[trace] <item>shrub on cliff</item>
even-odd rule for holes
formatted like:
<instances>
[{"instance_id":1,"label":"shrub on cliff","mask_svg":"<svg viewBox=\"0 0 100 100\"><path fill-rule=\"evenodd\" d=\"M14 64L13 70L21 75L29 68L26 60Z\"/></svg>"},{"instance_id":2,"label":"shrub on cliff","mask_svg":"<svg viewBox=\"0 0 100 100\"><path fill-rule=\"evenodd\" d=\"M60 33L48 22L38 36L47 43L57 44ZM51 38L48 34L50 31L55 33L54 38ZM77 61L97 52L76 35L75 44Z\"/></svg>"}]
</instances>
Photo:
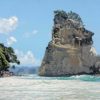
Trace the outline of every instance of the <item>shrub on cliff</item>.
<instances>
[{"instance_id":1,"label":"shrub on cliff","mask_svg":"<svg viewBox=\"0 0 100 100\"><path fill-rule=\"evenodd\" d=\"M76 13L71 11L67 13L65 11L61 10L58 10L54 11L54 17L55 15L54 20L55 25L56 24L60 24L65 23L65 21L69 19L74 21L75 22L76 22L79 27L84 27L81 17Z\"/></svg>"},{"instance_id":2,"label":"shrub on cliff","mask_svg":"<svg viewBox=\"0 0 100 100\"><path fill-rule=\"evenodd\" d=\"M61 10L57 10L55 11L54 12L54 17L55 15L54 20L55 25L56 24L60 24L64 22L68 17L67 13L65 11Z\"/></svg>"},{"instance_id":3,"label":"shrub on cliff","mask_svg":"<svg viewBox=\"0 0 100 100\"><path fill-rule=\"evenodd\" d=\"M71 19L78 22L78 24L79 22L82 27L83 25L83 23L81 18L78 14L71 11L68 13L68 19Z\"/></svg>"}]
</instances>

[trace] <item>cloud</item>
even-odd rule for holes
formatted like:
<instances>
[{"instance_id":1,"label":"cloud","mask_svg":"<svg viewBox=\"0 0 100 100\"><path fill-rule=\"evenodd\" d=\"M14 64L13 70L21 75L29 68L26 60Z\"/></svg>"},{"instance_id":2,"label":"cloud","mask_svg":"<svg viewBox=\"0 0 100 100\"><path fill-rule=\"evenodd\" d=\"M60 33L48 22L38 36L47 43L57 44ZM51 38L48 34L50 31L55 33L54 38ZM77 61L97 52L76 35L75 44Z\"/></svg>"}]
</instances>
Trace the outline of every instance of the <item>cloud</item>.
<instances>
[{"instance_id":1,"label":"cloud","mask_svg":"<svg viewBox=\"0 0 100 100\"><path fill-rule=\"evenodd\" d=\"M15 43L17 42L16 38L12 36L8 38L7 41L7 45L10 46Z\"/></svg>"},{"instance_id":2,"label":"cloud","mask_svg":"<svg viewBox=\"0 0 100 100\"><path fill-rule=\"evenodd\" d=\"M15 52L17 56L20 61L21 65L26 65L31 66L29 65L34 66L40 65L41 62L39 62L41 61L35 58L33 52L32 54L32 50L31 52L30 50L25 53L23 51L15 50Z\"/></svg>"},{"instance_id":3,"label":"cloud","mask_svg":"<svg viewBox=\"0 0 100 100\"><path fill-rule=\"evenodd\" d=\"M33 32L26 32L24 35L25 38L29 38L37 34L39 32L36 30L31 31Z\"/></svg>"},{"instance_id":4,"label":"cloud","mask_svg":"<svg viewBox=\"0 0 100 100\"><path fill-rule=\"evenodd\" d=\"M18 18L15 16L13 16L11 17L7 19L8 18L0 18L0 34L7 34L11 32L16 29L18 22Z\"/></svg>"}]
</instances>

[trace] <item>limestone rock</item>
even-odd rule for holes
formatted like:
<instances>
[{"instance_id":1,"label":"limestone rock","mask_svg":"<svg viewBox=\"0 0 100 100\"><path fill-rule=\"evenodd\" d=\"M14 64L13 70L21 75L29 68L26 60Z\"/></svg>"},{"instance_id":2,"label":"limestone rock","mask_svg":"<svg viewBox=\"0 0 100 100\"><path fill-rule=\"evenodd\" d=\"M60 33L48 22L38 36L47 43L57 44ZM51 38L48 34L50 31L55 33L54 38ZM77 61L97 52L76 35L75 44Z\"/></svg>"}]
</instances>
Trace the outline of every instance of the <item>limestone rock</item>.
<instances>
[{"instance_id":1,"label":"limestone rock","mask_svg":"<svg viewBox=\"0 0 100 100\"><path fill-rule=\"evenodd\" d=\"M52 34L52 39L49 43L46 49L45 53L41 66L39 70L39 75L46 76L62 76L69 75L86 74L93 74L95 69L100 67L100 63L97 59L95 48L93 48L92 43L93 45L92 35L93 37L94 33L84 28L83 22L82 21L79 15L73 12L67 13L64 11L55 11L54 22L54 24Z\"/></svg>"}]
</instances>

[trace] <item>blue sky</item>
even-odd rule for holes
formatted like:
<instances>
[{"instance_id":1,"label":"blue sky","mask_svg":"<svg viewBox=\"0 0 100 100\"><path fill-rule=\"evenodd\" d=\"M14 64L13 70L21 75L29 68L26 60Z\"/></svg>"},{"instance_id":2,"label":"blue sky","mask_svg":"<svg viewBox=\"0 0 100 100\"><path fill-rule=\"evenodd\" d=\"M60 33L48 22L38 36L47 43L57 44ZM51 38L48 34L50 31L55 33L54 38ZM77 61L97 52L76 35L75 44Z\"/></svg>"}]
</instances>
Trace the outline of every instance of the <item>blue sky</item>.
<instances>
[{"instance_id":1,"label":"blue sky","mask_svg":"<svg viewBox=\"0 0 100 100\"><path fill-rule=\"evenodd\" d=\"M12 46L15 50L18 56L22 63L21 65L34 65L32 66L40 65L40 63L43 57L45 52L45 48L50 40L51 38L51 34L53 23L53 11L56 10L65 10L66 12L73 11L79 14L81 17L85 25L85 27L95 33L95 36L93 37L94 41L94 46L96 49L98 54L100 54L99 42L100 40L100 10L100 0L0 0L0 42L3 42L5 45Z\"/></svg>"}]
</instances>

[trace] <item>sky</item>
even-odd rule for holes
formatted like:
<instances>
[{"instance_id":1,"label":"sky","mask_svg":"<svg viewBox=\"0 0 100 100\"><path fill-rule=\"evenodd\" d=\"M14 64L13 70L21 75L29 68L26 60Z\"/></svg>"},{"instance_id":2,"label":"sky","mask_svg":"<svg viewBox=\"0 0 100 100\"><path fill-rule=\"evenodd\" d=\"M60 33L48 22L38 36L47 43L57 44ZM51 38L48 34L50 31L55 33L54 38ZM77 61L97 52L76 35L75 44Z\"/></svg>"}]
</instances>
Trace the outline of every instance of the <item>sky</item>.
<instances>
[{"instance_id":1,"label":"sky","mask_svg":"<svg viewBox=\"0 0 100 100\"><path fill-rule=\"evenodd\" d=\"M98 54L100 54L100 48L99 44L100 38L100 10L100 0L0 0L0 43L4 43L6 46L10 46L13 47L17 55L19 60L21 61L21 65L34 66L40 66L42 60L45 52L45 49L51 39L51 35L53 24L54 10L63 10L67 12L72 11L78 13L84 22L85 28L95 33L94 37L93 38L94 42L93 46L95 47Z\"/></svg>"}]
</instances>

